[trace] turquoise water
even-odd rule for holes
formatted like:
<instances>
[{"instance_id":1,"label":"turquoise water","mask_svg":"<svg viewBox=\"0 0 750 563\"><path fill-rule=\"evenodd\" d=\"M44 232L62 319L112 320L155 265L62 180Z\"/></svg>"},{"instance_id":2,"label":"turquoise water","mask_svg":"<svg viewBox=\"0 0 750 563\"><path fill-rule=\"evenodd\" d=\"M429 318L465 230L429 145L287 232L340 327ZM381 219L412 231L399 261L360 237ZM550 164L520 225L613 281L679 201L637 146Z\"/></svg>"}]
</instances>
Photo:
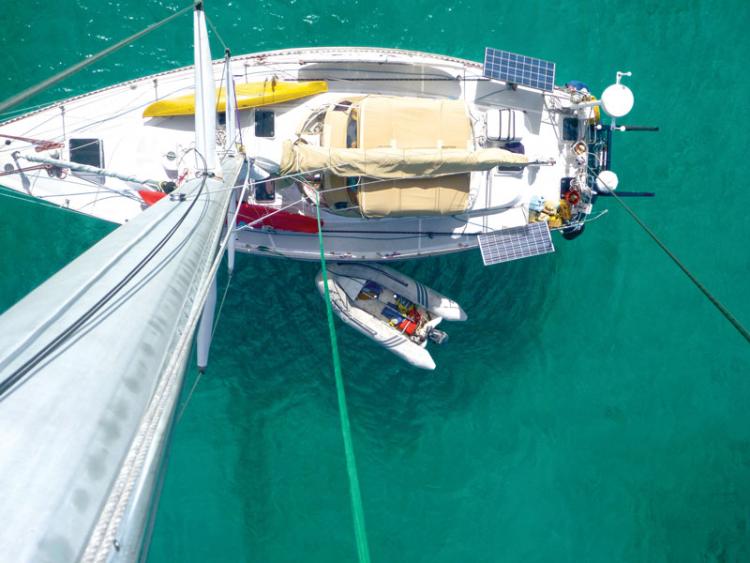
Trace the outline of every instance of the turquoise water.
<instances>
[{"instance_id":1,"label":"turquoise water","mask_svg":"<svg viewBox=\"0 0 750 563\"><path fill-rule=\"evenodd\" d=\"M750 561L750 347L611 200L609 213L573 243L556 238L557 254L486 269L476 252L401 265L400 269L458 300L469 314L468 323L448 325L452 340L434 354L439 367L433 374L414 370L337 323L372 557L375 562L614 561ZM558 82L582 78L599 93L619 70L630 70L637 103L628 123L661 126L661 133L618 135L613 160L623 189L658 191L657 199L630 201L637 212L747 326L750 228L745 217L750 107L746 101L750 11L746 2L514 3L297 2L207 2L207 10L225 40L237 53L305 45L352 44L421 49L479 60L486 44L558 61ZM354 562L356 555L323 304L313 287L317 265L241 256L218 328L209 368L176 430L150 552L149 561ZM102 2L79 0L61 11L59 4L40 1L8 4L0 47L4 71L0 78L0 99L159 19L178 2ZM95 220L0 197L0 306L3 310L112 229ZM40 101L55 99L190 62L191 23L187 17L47 93Z\"/></svg>"}]
</instances>

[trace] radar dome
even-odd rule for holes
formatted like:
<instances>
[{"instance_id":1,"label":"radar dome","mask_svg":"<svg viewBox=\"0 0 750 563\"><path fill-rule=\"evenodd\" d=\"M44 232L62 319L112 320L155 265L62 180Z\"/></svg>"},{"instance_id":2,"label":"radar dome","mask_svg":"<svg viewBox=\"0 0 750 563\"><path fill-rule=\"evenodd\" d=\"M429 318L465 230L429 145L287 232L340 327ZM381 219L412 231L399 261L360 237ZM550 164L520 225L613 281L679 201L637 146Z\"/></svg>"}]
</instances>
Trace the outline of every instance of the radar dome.
<instances>
[{"instance_id":1,"label":"radar dome","mask_svg":"<svg viewBox=\"0 0 750 563\"><path fill-rule=\"evenodd\" d=\"M602 94L601 100L604 111L610 116L614 118L619 118L628 114L631 110L634 104L634 96L631 90L626 86L620 83L616 83L606 88Z\"/></svg>"},{"instance_id":2,"label":"radar dome","mask_svg":"<svg viewBox=\"0 0 750 563\"><path fill-rule=\"evenodd\" d=\"M608 170L603 170L598 175L596 179L596 184L597 190L601 193L605 193L616 190L619 180L615 172Z\"/></svg>"}]
</instances>

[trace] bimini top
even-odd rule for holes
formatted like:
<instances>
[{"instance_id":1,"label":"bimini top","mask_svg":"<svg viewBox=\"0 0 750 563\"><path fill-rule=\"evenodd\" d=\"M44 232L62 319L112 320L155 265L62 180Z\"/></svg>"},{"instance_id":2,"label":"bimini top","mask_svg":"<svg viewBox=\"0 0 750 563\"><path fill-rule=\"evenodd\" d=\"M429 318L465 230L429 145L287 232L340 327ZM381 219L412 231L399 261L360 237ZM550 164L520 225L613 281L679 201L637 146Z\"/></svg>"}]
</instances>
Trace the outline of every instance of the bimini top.
<instances>
[{"instance_id":1,"label":"bimini top","mask_svg":"<svg viewBox=\"0 0 750 563\"><path fill-rule=\"evenodd\" d=\"M378 148L414 149L427 148L469 148L473 145L471 125L464 102L460 101L400 97L370 96L360 102L358 115L357 146L365 149ZM394 180L372 183L365 181L358 190L358 202L362 216L373 217L444 214L464 212L468 204L470 181L470 175L465 173L429 179Z\"/></svg>"},{"instance_id":2,"label":"bimini top","mask_svg":"<svg viewBox=\"0 0 750 563\"><path fill-rule=\"evenodd\" d=\"M366 217L455 214L466 210L469 198L470 172L490 169L500 164L519 164L528 162L526 157L500 149L474 149L471 123L463 101L383 96L370 96L333 105L325 114L320 147L303 142L287 143L284 148L281 166L281 174L314 172L323 169L327 171L325 189L343 189L356 183L346 182L342 178L360 177L356 194L358 209Z\"/></svg>"},{"instance_id":3,"label":"bimini top","mask_svg":"<svg viewBox=\"0 0 750 563\"><path fill-rule=\"evenodd\" d=\"M358 113L353 116L358 120L357 139L358 147L368 149L377 148L415 149L440 148L473 149L472 129L465 103L459 100L448 100L382 96L370 96L363 99L358 105Z\"/></svg>"}]
</instances>

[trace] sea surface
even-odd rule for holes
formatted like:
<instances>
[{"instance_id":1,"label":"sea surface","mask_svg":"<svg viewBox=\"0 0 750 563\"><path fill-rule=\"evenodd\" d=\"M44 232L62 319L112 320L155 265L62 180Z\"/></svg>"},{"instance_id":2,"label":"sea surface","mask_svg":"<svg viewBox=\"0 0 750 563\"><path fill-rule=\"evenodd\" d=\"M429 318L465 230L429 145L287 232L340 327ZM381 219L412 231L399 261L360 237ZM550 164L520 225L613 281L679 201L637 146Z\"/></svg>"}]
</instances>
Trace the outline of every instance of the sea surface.
<instances>
[{"instance_id":1,"label":"sea surface","mask_svg":"<svg viewBox=\"0 0 750 563\"><path fill-rule=\"evenodd\" d=\"M432 373L415 370L336 321L371 553L373 562L750 562L750 347L611 198L597 205L610 211L574 242L555 238L556 254L489 268L483 267L478 251L398 265L399 269L459 301L470 316L467 323L446 325L452 340L433 352L439 368ZM236 54L294 46L361 45L416 49L481 60L486 45L557 61L558 83L583 79L597 93L613 81L617 69L634 73L627 81L637 96L628 124L661 126L660 133L617 133L612 157L623 190L656 190L656 199L628 200L635 210L739 319L750 326L750 218L748 73L750 6L746 1L521 2L279 1L208 0L205 7L222 38L214 36L213 53L219 58L224 40ZM318 265L242 255L223 307L207 373L198 383L175 433L149 553L149 562L349 562L357 559L323 301L313 287ZM159 19L189 1L28 1L4 3L0 52L0 98L4 99ZM100 221L0 196L0 310L4 310L114 228ZM192 63L191 19L184 17L27 103L44 103L138 76ZM198 373L190 367L183 402Z\"/></svg>"}]
</instances>

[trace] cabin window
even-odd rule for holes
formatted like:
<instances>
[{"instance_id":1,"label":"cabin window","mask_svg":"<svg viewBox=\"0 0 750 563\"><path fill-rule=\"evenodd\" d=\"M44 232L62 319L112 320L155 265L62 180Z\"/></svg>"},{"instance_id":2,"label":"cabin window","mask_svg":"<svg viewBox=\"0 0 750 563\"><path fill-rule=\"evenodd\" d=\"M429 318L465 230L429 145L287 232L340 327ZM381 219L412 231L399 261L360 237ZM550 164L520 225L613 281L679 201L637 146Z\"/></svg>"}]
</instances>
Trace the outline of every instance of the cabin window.
<instances>
[{"instance_id":1,"label":"cabin window","mask_svg":"<svg viewBox=\"0 0 750 563\"><path fill-rule=\"evenodd\" d=\"M347 123L346 144L347 148L357 148L358 128L357 114L356 110L352 110L348 118Z\"/></svg>"},{"instance_id":2,"label":"cabin window","mask_svg":"<svg viewBox=\"0 0 750 563\"><path fill-rule=\"evenodd\" d=\"M335 104L333 108L333 111L340 111L344 112L348 111L352 104L352 102L348 100L344 100Z\"/></svg>"},{"instance_id":3,"label":"cabin window","mask_svg":"<svg viewBox=\"0 0 750 563\"><path fill-rule=\"evenodd\" d=\"M579 120L576 118L563 118L563 141L574 141L578 140L579 136Z\"/></svg>"},{"instance_id":4,"label":"cabin window","mask_svg":"<svg viewBox=\"0 0 750 563\"><path fill-rule=\"evenodd\" d=\"M103 142L99 139L74 138L69 140L70 161L77 163L102 168L104 167Z\"/></svg>"},{"instance_id":5,"label":"cabin window","mask_svg":"<svg viewBox=\"0 0 750 563\"><path fill-rule=\"evenodd\" d=\"M261 110L255 110L255 136L258 137L268 137L266 138L274 137L275 133L275 120L273 111Z\"/></svg>"}]
</instances>

